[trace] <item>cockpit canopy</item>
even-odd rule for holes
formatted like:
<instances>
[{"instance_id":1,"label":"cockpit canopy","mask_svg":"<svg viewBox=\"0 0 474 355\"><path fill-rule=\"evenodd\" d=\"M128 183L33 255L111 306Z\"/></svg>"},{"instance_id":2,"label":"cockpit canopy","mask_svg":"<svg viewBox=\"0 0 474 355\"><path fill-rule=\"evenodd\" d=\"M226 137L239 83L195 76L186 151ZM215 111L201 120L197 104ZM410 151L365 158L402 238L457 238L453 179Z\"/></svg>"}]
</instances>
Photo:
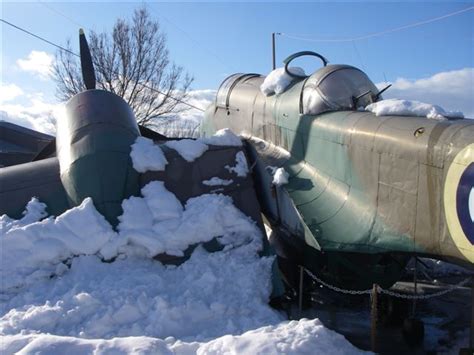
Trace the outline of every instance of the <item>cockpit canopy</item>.
<instances>
[{"instance_id":1,"label":"cockpit canopy","mask_svg":"<svg viewBox=\"0 0 474 355\"><path fill-rule=\"evenodd\" d=\"M379 91L365 73L354 67L347 65L329 65L320 69L307 78L303 86L301 98L301 108L300 112L304 114L314 115L329 111L352 110L356 110L360 107L364 107L373 102Z\"/></svg>"},{"instance_id":2,"label":"cockpit canopy","mask_svg":"<svg viewBox=\"0 0 474 355\"><path fill-rule=\"evenodd\" d=\"M291 102L299 106L299 114L315 115L326 112L346 110L356 110L361 107L365 107L371 103L380 99L379 91L365 73L354 67L347 65L328 65L321 68L307 78L302 77L296 78L290 86L299 87L299 101L295 100ZM220 86L216 96L216 106L228 110L231 105L231 96L234 96L234 104L244 97L254 103L255 90L259 90L264 78L260 74L251 74L237 73L226 78ZM236 88L240 88L238 95L232 95ZM277 98L279 94L271 97Z\"/></svg>"}]
</instances>

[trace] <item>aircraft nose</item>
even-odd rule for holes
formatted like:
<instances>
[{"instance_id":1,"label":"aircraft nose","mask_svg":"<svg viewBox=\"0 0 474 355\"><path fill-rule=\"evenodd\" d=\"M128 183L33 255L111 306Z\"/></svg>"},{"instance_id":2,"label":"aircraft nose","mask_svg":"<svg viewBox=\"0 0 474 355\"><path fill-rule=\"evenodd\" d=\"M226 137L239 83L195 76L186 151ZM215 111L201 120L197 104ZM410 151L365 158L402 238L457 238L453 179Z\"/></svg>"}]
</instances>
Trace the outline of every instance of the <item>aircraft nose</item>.
<instances>
[{"instance_id":1,"label":"aircraft nose","mask_svg":"<svg viewBox=\"0 0 474 355\"><path fill-rule=\"evenodd\" d=\"M121 201L133 194L138 193L138 173L132 168L130 156L130 147L140 134L135 118L131 109L123 99L111 93L99 90L87 90L73 97L66 105L66 114L62 121L58 121L57 150L60 168L60 177L67 194L71 207L79 205L85 197L92 197L97 210L105 216L114 226L117 222L117 218L121 213Z\"/></svg>"}]
</instances>

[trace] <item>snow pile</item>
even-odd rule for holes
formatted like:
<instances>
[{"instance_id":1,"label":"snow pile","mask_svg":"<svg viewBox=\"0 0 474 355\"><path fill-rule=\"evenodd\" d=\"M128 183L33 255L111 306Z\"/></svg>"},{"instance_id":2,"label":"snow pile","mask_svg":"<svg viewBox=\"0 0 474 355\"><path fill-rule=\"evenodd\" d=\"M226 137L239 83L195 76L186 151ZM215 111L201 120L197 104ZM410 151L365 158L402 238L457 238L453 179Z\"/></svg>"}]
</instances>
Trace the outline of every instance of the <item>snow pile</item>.
<instances>
[{"instance_id":1,"label":"snow pile","mask_svg":"<svg viewBox=\"0 0 474 355\"><path fill-rule=\"evenodd\" d=\"M269 326L247 332L239 336L225 336L200 346L199 352L203 354L315 354L358 354L362 353L346 342L343 336L332 331L324 327L318 319L312 320L302 319L299 321L284 322L274 326Z\"/></svg>"},{"instance_id":2,"label":"snow pile","mask_svg":"<svg viewBox=\"0 0 474 355\"><path fill-rule=\"evenodd\" d=\"M261 90L264 95L267 96L274 94L279 94L285 91L288 86L294 79L294 78L287 74L284 67L278 68L269 73L260 87ZM296 75L302 76L306 75L303 69L299 67L292 67L287 69L292 73Z\"/></svg>"},{"instance_id":3,"label":"snow pile","mask_svg":"<svg viewBox=\"0 0 474 355\"><path fill-rule=\"evenodd\" d=\"M375 113L376 116L385 116L389 115L402 116L409 116L426 117L430 119L441 120L448 118L463 118L464 116L462 112L446 111L442 108L440 106L428 104L416 101L393 99L389 99L383 100L371 104L366 107L365 110Z\"/></svg>"},{"instance_id":4,"label":"snow pile","mask_svg":"<svg viewBox=\"0 0 474 355\"><path fill-rule=\"evenodd\" d=\"M166 147L167 146L177 151L186 161L191 162L202 155L206 151L208 150L208 146L199 140L184 139L177 141L170 141L166 143Z\"/></svg>"},{"instance_id":5,"label":"snow pile","mask_svg":"<svg viewBox=\"0 0 474 355\"><path fill-rule=\"evenodd\" d=\"M171 336L186 341L201 341L227 334L237 334L247 330L282 321L282 316L266 305L271 293L270 278L272 259L259 257L246 247L241 249L217 253L208 253L202 248L197 248L188 261L180 266L165 266L154 260L135 257L129 257L109 263L103 263L97 256L82 256L72 260L71 268L60 277L36 284L27 291L16 295L4 303L0 323L0 335L49 333L61 336L70 336L93 339L133 336L145 336L165 339Z\"/></svg>"},{"instance_id":6,"label":"snow pile","mask_svg":"<svg viewBox=\"0 0 474 355\"><path fill-rule=\"evenodd\" d=\"M234 173L240 177L246 177L249 171L246 158L244 153L241 151L236 154L235 160L236 158L236 165L231 167L231 166L226 165L225 167L229 172Z\"/></svg>"},{"instance_id":7,"label":"snow pile","mask_svg":"<svg viewBox=\"0 0 474 355\"><path fill-rule=\"evenodd\" d=\"M115 234L106 220L95 208L91 199L87 197L81 205L65 212L60 216L56 218L51 217L40 222L32 222L36 219L38 220L43 216L37 209L26 211L25 217L19 221L3 225L0 237L2 248L2 262L0 266L0 275L1 283L0 292L9 290L29 284L39 279L47 278L51 275L64 272L64 266L61 262L75 255L99 253L101 249ZM33 199L28 205L37 204ZM2 220L6 219L3 215ZM25 225L22 221L26 221Z\"/></svg>"},{"instance_id":8,"label":"snow pile","mask_svg":"<svg viewBox=\"0 0 474 355\"><path fill-rule=\"evenodd\" d=\"M246 332L241 335L226 335L207 342L183 342L171 337L161 339L141 336L107 339L83 339L71 337L63 337L47 334L36 334L5 336L3 344L7 353L15 353L22 349L25 353L46 354L70 352L74 353L135 354L174 354L178 355L201 354L293 354L312 354L321 353L346 355L367 353L355 348L340 335L326 328L317 320L303 319L299 321L283 322L274 326L268 326Z\"/></svg>"},{"instance_id":9,"label":"snow pile","mask_svg":"<svg viewBox=\"0 0 474 355\"><path fill-rule=\"evenodd\" d=\"M156 171L163 171L167 163L168 163L160 147L154 144L153 140L143 137L137 137L136 141L131 147L131 151L130 155L132 159L133 166L136 171L143 173L149 170Z\"/></svg>"},{"instance_id":10,"label":"snow pile","mask_svg":"<svg viewBox=\"0 0 474 355\"><path fill-rule=\"evenodd\" d=\"M230 197L219 194L212 194L202 195L188 200L184 210L174 195L165 189L162 182L155 181L142 188L143 199L133 197L123 202L124 214L118 218L121 222L118 227L120 232L117 241L110 246L112 255L125 251L128 245L137 245L141 247L146 256L154 256L161 253L166 253L171 255L182 256L185 249L190 245L201 242L207 242L217 237L219 242L228 248L234 247L247 243L252 243L257 250L261 245L261 236L260 232L254 223L234 206Z\"/></svg>"},{"instance_id":11,"label":"snow pile","mask_svg":"<svg viewBox=\"0 0 474 355\"><path fill-rule=\"evenodd\" d=\"M4 216L0 217L2 232L0 236L1 248L0 334L2 351L8 354L17 352L51 354L78 353L160 353L197 354L260 353L264 354L325 352L350 354L359 352L340 335L327 329L317 320L283 321L284 316L269 307L273 258L258 256L262 243L262 236L255 223L233 206L231 198L221 195L204 195L188 200L184 208L172 193L166 190L162 182L155 181L142 188L142 197L132 197L122 203L124 211L116 233L94 207L90 198L58 217L36 221L45 217L45 206L35 198L29 203L22 219L17 221ZM179 254L192 243L210 240L215 237L225 246L222 251L209 253L201 246L196 247L187 261L178 266L165 265L149 257L163 251ZM113 262L103 262L103 258L115 257Z\"/></svg>"},{"instance_id":12,"label":"snow pile","mask_svg":"<svg viewBox=\"0 0 474 355\"><path fill-rule=\"evenodd\" d=\"M227 186L233 183L233 180L231 179L229 180L223 179L216 177L212 177L212 178L208 180L204 180L202 183L205 185L210 186Z\"/></svg>"},{"instance_id":13,"label":"snow pile","mask_svg":"<svg viewBox=\"0 0 474 355\"><path fill-rule=\"evenodd\" d=\"M0 216L0 236L10 229L19 227L24 226L28 224L36 222L42 219L47 216L46 208L46 204L42 203L36 198L34 196L28 203L25 209L22 213L24 217L19 220L15 220L10 218L6 215Z\"/></svg>"},{"instance_id":14,"label":"snow pile","mask_svg":"<svg viewBox=\"0 0 474 355\"><path fill-rule=\"evenodd\" d=\"M271 170L273 177L272 185L280 186L288 183L289 174L282 167L278 168L274 167L267 167Z\"/></svg>"},{"instance_id":15,"label":"snow pile","mask_svg":"<svg viewBox=\"0 0 474 355\"><path fill-rule=\"evenodd\" d=\"M30 210L22 220L15 222L2 215L2 231L0 235L2 246L2 263L0 269L0 276L2 280L0 293L30 284L39 279L43 279L64 271L63 261L79 255L96 255L109 261L118 255L138 254L148 258L163 253L179 256L192 244L209 241L215 238L227 249L249 243L256 249L261 248L261 234L254 222L234 206L230 197L218 194L202 195L188 200L184 208L174 195L165 188L162 182L154 181L145 186L142 190L143 197L132 197L122 202L124 213L119 218L118 233L114 231L110 225L101 214L97 212L90 198L85 199L81 205L71 209L56 218L51 217L42 221L23 225L21 221L32 221L44 215L38 212L38 201L29 202Z\"/></svg>"}]
</instances>

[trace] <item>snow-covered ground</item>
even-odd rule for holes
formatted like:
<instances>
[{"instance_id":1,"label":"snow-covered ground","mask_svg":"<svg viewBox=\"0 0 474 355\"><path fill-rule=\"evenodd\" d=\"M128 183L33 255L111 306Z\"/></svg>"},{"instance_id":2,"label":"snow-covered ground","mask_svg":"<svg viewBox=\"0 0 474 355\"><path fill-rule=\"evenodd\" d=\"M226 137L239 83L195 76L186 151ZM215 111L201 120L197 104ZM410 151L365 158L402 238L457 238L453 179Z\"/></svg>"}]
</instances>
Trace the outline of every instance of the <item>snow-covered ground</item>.
<instances>
[{"instance_id":1,"label":"snow-covered ground","mask_svg":"<svg viewBox=\"0 0 474 355\"><path fill-rule=\"evenodd\" d=\"M60 354L69 352L98 353L209 353L308 353L323 352L358 353L342 336L327 329L317 320L284 321L283 315L270 308L268 302L271 291L271 272L272 258L260 258L257 253L261 245L259 231L251 221L232 206L231 200L221 195L206 195L193 213L185 214L193 208L189 200L183 213L168 202L172 197L155 199L154 204L162 201L170 206L168 214L158 207L151 212L139 203L129 206L124 202L125 210L118 233L114 233L89 202L54 219L31 222L44 216L38 201L32 202L23 222L2 218L2 284L0 328L2 353L10 354L21 350L25 353ZM166 266L151 258L159 249L150 250L164 236L174 244L170 249L183 250L187 244L181 237L199 236L196 240L223 234L220 242L228 246L221 252L209 253L201 247L196 248L189 260L179 266ZM110 243L116 251L114 262L105 262L99 247L110 257ZM152 205L148 193L142 190L147 207ZM92 228L91 217L104 230ZM165 193L162 189L151 186L156 194ZM221 214L228 221L223 221L213 213ZM153 225L155 233L144 227ZM156 224L156 218L165 220Z\"/></svg>"},{"instance_id":2,"label":"snow-covered ground","mask_svg":"<svg viewBox=\"0 0 474 355\"><path fill-rule=\"evenodd\" d=\"M96 210L91 199L57 217L46 216L44 204L34 198L28 205L22 219L14 220L5 215L0 217L1 264L0 269L0 349L2 354L23 353L46 354L85 353L190 354L273 354L360 353L344 337L326 328L317 320L286 321L284 315L269 307L273 257L259 257L263 236L253 221L234 206L230 197L218 194L208 194L189 199L183 207L173 194L165 188L162 182L154 181L143 187L140 197L132 197L122 202L123 214L115 231ZM189 246L216 238L224 249L210 254L201 246L196 247L187 261L178 266L163 264L152 257L161 253L180 256ZM148 159L165 169L159 147L139 139L132 154L134 163ZM209 140L207 144L242 143L226 130ZM237 155L235 167L228 167L237 174L247 173L247 167ZM185 142L172 148L184 156L192 146ZM142 171L156 168L138 164Z\"/></svg>"}]
</instances>

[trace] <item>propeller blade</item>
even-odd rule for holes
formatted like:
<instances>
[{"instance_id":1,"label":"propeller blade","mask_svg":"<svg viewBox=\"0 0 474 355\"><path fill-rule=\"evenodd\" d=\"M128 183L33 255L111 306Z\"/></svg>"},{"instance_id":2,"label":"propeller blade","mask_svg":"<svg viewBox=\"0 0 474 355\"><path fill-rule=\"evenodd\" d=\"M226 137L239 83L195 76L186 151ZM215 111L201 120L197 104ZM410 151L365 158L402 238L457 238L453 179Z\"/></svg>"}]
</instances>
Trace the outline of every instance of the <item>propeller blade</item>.
<instances>
[{"instance_id":1,"label":"propeller blade","mask_svg":"<svg viewBox=\"0 0 474 355\"><path fill-rule=\"evenodd\" d=\"M87 90L96 89L96 80L94 68L90 51L83 29L79 30L80 54L81 65L83 80Z\"/></svg>"}]
</instances>

